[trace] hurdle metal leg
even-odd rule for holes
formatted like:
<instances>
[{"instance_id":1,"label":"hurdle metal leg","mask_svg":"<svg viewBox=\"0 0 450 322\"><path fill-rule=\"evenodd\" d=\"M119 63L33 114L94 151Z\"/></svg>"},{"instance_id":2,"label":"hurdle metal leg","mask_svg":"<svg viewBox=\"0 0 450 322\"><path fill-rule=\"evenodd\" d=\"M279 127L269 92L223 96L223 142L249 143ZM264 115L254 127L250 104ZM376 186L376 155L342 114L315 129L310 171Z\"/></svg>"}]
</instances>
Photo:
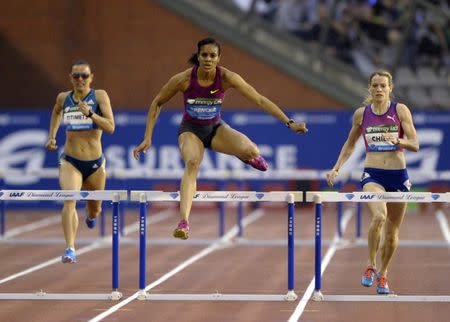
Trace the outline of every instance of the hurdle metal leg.
<instances>
[{"instance_id":1,"label":"hurdle metal leg","mask_svg":"<svg viewBox=\"0 0 450 322\"><path fill-rule=\"evenodd\" d=\"M140 200L140 208L139 231L139 294L137 298L140 300L144 300L147 298L147 294L145 290L146 284L146 218L147 214L146 207L147 202L146 201L145 195L141 195Z\"/></svg>"},{"instance_id":2,"label":"hurdle metal leg","mask_svg":"<svg viewBox=\"0 0 450 322\"><path fill-rule=\"evenodd\" d=\"M111 299L118 300L122 297L122 293L118 292L119 286L119 234L118 230L119 222L119 203L117 197L119 196L115 196L113 201L112 222L112 290Z\"/></svg>"},{"instance_id":3,"label":"hurdle metal leg","mask_svg":"<svg viewBox=\"0 0 450 322\"><path fill-rule=\"evenodd\" d=\"M286 295L286 301L294 301L298 298L294 291L294 199L292 195L289 195L288 208L288 218L287 222L288 222L287 228L288 236L288 291Z\"/></svg>"},{"instance_id":4,"label":"hurdle metal leg","mask_svg":"<svg viewBox=\"0 0 450 322\"><path fill-rule=\"evenodd\" d=\"M314 198L315 206L315 289L312 296L312 300L318 301L323 300L323 296L321 292L321 260L322 256L321 252L322 244L322 204L320 196L316 195Z\"/></svg>"}]
</instances>

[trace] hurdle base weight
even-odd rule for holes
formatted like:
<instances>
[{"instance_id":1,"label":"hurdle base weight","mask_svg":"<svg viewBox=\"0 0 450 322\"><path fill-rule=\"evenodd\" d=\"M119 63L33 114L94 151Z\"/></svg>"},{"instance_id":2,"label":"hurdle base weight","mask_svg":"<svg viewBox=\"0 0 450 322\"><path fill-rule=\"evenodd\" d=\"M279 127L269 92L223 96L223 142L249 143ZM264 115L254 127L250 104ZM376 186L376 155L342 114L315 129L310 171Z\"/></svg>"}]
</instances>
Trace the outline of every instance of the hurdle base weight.
<instances>
[{"instance_id":1,"label":"hurdle base weight","mask_svg":"<svg viewBox=\"0 0 450 322\"><path fill-rule=\"evenodd\" d=\"M110 295L110 299L112 300L116 300L116 301L121 299L123 297L122 293L116 290L117 291L112 291Z\"/></svg>"},{"instance_id":2,"label":"hurdle base weight","mask_svg":"<svg viewBox=\"0 0 450 322\"><path fill-rule=\"evenodd\" d=\"M315 290L313 293L312 297L310 298L314 301L323 301L324 299L324 297L320 290Z\"/></svg>"},{"instance_id":3,"label":"hurdle base weight","mask_svg":"<svg viewBox=\"0 0 450 322\"><path fill-rule=\"evenodd\" d=\"M295 294L294 290L289 290L285 296L284 299L287 301L296 301L298 297L296 293Z\"/></svg>"},{"instance_id":4,"label":"hurdle base weight","mask_svg":"<svg viewBox=\"0 0 450 322\"><path fill-rule=\"evenodd\" d=\"M140 300L146 300L148 297L148 293L144 290L143 289L138 291L137 299Z\"/></svg>"}]
</instances>

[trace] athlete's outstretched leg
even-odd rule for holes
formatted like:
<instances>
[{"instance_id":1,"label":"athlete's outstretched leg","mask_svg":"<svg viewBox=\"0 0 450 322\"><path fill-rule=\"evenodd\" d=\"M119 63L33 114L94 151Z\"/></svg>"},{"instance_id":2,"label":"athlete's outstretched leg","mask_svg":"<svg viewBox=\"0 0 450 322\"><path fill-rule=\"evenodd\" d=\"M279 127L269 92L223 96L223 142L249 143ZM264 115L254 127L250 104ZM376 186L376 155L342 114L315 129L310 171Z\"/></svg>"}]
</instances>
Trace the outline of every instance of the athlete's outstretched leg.
<instances>
[{"instance_id":1,"label":"athlete's outstretched leg","mask_svg":"<svg viewBox=\"0 0 450 322\"><path fill-rule=\"evenodd\" d=\"M185 164L185 168L180 187L180 212L181 220L174 232L174 237L185 239L189 238L189 217L192 205L192 200L197 188L197 183L196 181L205 150L203 143L196 135L190 132L184 132L179 137L179 145L182 158Z\"/></svg>"}]
</instances>

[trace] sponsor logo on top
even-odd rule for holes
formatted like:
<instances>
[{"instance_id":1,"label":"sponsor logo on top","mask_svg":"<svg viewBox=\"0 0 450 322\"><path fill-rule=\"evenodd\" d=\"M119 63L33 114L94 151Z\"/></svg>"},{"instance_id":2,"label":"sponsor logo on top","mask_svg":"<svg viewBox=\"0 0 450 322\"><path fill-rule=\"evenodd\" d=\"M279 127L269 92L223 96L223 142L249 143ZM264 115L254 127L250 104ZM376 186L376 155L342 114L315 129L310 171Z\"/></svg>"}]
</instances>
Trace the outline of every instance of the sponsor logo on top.
<instances>
[{"instance_id":1,"label":"sponsor logo on top","mask_svg":"<svg viewBox=\"0 0 450 322\"><path fill-rule=\"evenodd\" d=\"M24 194L24 192L12 192L8 195L11 197L22 197Z\"/></svg>"},{"instance_id":2,"label":"sponsor logo on top","mask_svg":"<svg viewBox=\"0 0 450 322\"><path fill-rule=\"evenodd\" d=\"M382 194L361 194L359 197L360 200L379 200L383 201L396 200L402 200L414 202L415 201L419 201L426 200L429 195L427 194L407 194L409 193L393 195L385 194L384 194L380 193Z\"/></svg>"},{"instance_id":3,"label":"sponsor logo on top","mask_svg":"<svg viewBox=\"0 0 450 322\"><path fill-rule=\"evenodd\" d=\"M250 198L249 194L229 193L218 194L206 193L197 193L194 195L194 199L203 200L207 199L208 200L221 200L225 199L232 200L245 200Z\"/></svg>"},{"instance_id":4,"label":"sponsor logo on top","mask_svg":"<svg viewBox=\"0 0 450 322\"><path fill-rule=\"evenodd\" d=\"M440 198L440 194L435 193L434 192L431 196L433 200L438 200Z\"/></svg>"},{"instance_id":5,"label":"sponsor logo on top","mask_svg":"<svg viewBox=\"0 0 450 322\"><path fill-rule=\"evenodd\" d=\"M59 192L45 191L40 192L36 191L30 191L28 192L20 191L9 192L9 197L16 198L44 198L42 199L49 198L62 198L60 199L69 198L74 198L76 195L73 193L68 193L63 191Z\"/></svg>"},{"instance_id":6,"label":"sponsor logo on top","mask_svg":"<svg viewBox=\"0 0 450 322\"><path fill-rule=\"evenodd\" d=\"M80 195L84 198L86 198L89 194L89 192L82 191L81 193L80 191Z\"/></svg>"}]
</instances>

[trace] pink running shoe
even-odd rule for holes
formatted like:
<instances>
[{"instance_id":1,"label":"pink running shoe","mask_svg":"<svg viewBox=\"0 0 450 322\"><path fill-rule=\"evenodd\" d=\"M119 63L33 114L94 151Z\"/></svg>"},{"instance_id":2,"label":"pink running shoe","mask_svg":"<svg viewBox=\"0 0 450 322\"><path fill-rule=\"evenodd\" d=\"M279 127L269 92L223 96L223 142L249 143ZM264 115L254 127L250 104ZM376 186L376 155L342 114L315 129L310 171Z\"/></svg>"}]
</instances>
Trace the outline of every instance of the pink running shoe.
<instances>
[{"instance_id":1,"label":"pink running shoe","mask_svg":"<svg viewBox=\"0 0 450 322\"><path fill-rule=\"evenodd\" d=\"M187 221L185 220L181 220L178 225L176 229L174 230L173 235L175 238L179 238L185 240L189 238L189 225Z\"/></svg>"},{"instance_id":2,"label":"pink running shoe","mask_svg":"<svg viewBox=\"0 0 450 322\"><path fill-rule=\"evenodd\" d=\"M268 164L264 158L260 155L258 155L258 156L252 159L247 161L242 161L245 163L250 165L254 168L261 171L266 171L268 168Z\"/></svg>"}]
</instances>

